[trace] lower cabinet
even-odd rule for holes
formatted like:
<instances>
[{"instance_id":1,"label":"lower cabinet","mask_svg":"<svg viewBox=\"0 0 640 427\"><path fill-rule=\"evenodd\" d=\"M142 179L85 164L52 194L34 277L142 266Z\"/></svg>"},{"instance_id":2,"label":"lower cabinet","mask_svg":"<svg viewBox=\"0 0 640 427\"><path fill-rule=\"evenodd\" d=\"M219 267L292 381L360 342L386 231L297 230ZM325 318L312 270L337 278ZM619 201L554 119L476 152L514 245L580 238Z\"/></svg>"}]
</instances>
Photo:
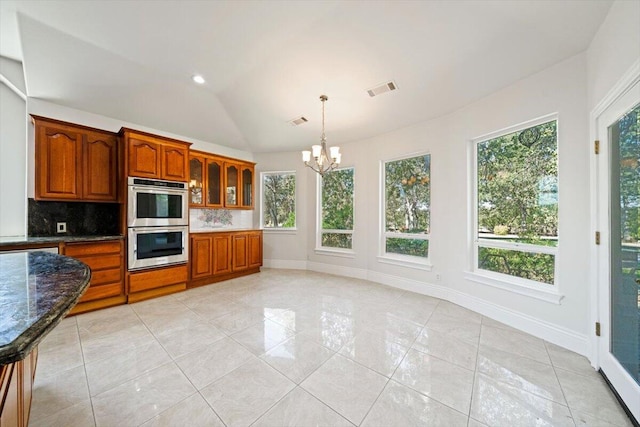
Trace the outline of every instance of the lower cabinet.
<instances>
[{"instance_id":1,"label":"lower cabinet","mask_svg":"<svg viewBox=\"0 0 640 427\"><path fill-rule=\"evenodd\" d=\"M262 264L262 230L252 230L252 231L195 233L190 236L190 286L197 286L259 272Z\"/></svg>"},{"instance_id":2,"label":"lower cabinet","mask_svg":"<svg viewBox=\"0 0 640 427\"><path fill-rule=\"evenodd\" d=\"M38 351L37 353L37 346L26 358L17 362L5 365L0 365L0 427L27 427L28 425L31 404L32 390L35 375Z\"/></svg>"},{"instance_id":3,"label":"lower cabinet","mask_svg":"<svg viewBox=\"0 0 640 427\"><path fill-rule=\"evenodd\" d=\"M150 270L136 271L127 273L128 279L128 296L127 302L131 303L147 299L182 291L186 289L188 280L188 268L186 264L161 268L155 268Z\"/></svg>"},{"instance_id":4,"label":"lower cabinet","mask_svg":"<svg viewBox=\"0 0 640 427\"><path fill-rule=\"evenodd\" d=\"M126 302L124 283L124 240L111 240L111 241L66 243L63 248L63 254L80 260L90 267L92 276L90 286L69 314L75 314L120 304Z\"/></svg>"}]
</instances>

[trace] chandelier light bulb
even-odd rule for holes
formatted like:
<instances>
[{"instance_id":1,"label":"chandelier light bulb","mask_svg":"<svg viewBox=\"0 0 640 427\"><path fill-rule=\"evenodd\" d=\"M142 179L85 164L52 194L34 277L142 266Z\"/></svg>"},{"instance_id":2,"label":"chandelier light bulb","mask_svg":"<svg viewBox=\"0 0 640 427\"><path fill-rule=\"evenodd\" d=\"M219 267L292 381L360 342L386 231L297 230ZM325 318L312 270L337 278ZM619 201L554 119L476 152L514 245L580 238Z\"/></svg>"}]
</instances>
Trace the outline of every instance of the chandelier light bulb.
<instances>
[{"instance_id":1,"label":"chandelier light bulb","mask_svg":"<svg viewBox=\"0 0 640 427\"><path fill-rule=\"evenodd\" d=\"M302 157L304 164L316 172L322 177L326 173L337 168L341 160L341 154L339 151L339 147L331 147L328 152L326 145L325 128L325 116L324 105L328 98L326 95L321 95L320 99L322 103L322 132L320 140L320 145L312 145L312 150L310 151L306 150L302 151ZM311 160L311 156L313 156L313 161Z\"/></svg>"}]
</instances>

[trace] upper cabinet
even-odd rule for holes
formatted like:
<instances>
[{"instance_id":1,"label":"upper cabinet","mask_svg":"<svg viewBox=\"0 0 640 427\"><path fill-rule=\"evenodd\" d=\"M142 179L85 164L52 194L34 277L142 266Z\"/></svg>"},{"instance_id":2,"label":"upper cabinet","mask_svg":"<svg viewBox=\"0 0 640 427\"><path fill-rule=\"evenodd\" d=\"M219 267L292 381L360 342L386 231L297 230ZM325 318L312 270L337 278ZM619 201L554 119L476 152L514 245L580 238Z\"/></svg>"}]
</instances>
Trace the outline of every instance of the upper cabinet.
<instances>
[{"instance_id":1,"label":"upper cabinet","mask_svg":"<svg viewBox=\"0 0 640 427\"><path fill-rule=\"evenodd\" d=\"M189 162L188 149L190 144L183 142L128 129L122 129L127 149L127 164L128 176L184 182L188 181Z\"/></svg>"},{"instance_id":2,"label":"upper cabinet","mask_svg":"<svg viewBox=\"0 0 640 427\"><path fill-rule=\"evenodd\" d=\"M110 202L117 202L118 160L118 139L116 134L50 119L33 116L35 127L35 200L101 201Z\"/></svg>"},{"instance_id":3,"label":"upper cabinet","mask_svg":"<svg viewBox=\"0 0 640 427\"><path fill-rule=\"evenodd\" d=\"M254 209L254 204L254 164L240 160L225 158L208 153L191 150L190 159L190 207L229 208Z\"/></svg>"}]
</instances>

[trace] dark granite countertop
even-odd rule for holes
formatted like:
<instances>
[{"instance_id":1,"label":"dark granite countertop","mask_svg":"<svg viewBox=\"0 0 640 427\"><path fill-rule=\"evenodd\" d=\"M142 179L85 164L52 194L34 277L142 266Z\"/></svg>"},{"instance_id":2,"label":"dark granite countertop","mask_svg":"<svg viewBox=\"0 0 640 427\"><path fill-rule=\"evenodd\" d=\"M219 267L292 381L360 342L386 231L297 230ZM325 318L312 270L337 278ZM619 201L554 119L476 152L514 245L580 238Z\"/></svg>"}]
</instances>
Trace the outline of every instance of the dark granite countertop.
<instances>
[{"instance_id":1,"label":"dark granite countertop","mask_svg":"<svg viewBox=\"0 0 640 427\"><path fill-rule=\"evenodd\" d=\"M91 275L89 267L76 259L44 252L33 252L29 253L18 253L0 254L0 365L11 363L25 358L31 351L60 321L75 305L88 286Z\"/></svg>"},{"instance_id":2,"label":"dark granite countertop","mask_svg":"<svg viewBox=\"0 0 640 427\"><path fill-rule=\"evenodd\" d=\"M60 235L62 236L48 237L13 236L7 237L0 237L0 247L3 246L24 245L25 246L38 244L44 244L48 243L57 244L61 242L81 242L85 241L89 242L94 241L101 241L121 239L125 237L121 235L93 236L74 236Z\"/></svg>"}]
</instances>

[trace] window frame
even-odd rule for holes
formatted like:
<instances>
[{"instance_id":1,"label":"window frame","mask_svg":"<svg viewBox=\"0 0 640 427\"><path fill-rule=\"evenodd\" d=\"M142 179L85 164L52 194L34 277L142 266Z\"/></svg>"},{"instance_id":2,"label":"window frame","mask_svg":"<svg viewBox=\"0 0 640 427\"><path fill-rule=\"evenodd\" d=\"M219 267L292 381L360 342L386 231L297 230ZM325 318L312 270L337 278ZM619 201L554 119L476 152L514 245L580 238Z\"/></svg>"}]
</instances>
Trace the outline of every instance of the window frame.
<instances>
[{"instance_id":1,"label":"window frame","mask_svg":"<svg viewBox=\"0 0 640 427\"><path fill-rule=\"evenodd\" d=\"M470 203L469 207L470 227L470 270L465 273L465 278L473 281L553 303L559 304L564 296L561 292L559 276L559 265L560 231L559 227L560 209L560 122L558 113L552 113L471 139L469 144L470 156ZM558 196L558 233L556 246L545 246L514 242L495 241L479 238L478 209L478 144L492 139L546 123L556 121L556 142L558 173L557 180ZM554 256L554 283L550 284L478 268L478 253L480 247L502 249L530 253L549 254Z\"/></svg>"},{"instance_id":2,"label":"window frame","mask_svg":"<svg viewBox=\"0 0 640 427\"><path fill-rule=\"evenodd\" d=\"M380 161L380 183L379 187L380 207L379 241L378 262L431 271L433 267L431 263L431 229L432 215L431 204L432 196L431 192L432 188L432 172L431 168L433 159L431 152L427 151L409 153ZM411 234L386 231L386 163L427 155L430 157L429 183L430 189L429 214L429 234ZM414 240L425 240L429 242L429 246L428 257L420 257L416 256L391 253L386 252L386 238L404 238Z\"/></svg>"},{"instance_id":3,"label":"window frame","mask_svg":"<svg viewBox=\"0 0 640 427\"><path fill-rule=\"evenodd\" d=\"M353 226L351 230L322 229L322 196L323 198L322 186L323 178L318 173L316 177L316 233L315 254L338 256L346 258L354 258L355 256L353 235L354 236L356 213L355 192L356 194L356 171L354 166L340 167L329 173L351 169L353 170L353 192L352 196L353 208ZM352 244L350 249L330 247L322 245L322 233L350 234L352 237Z\"/></svg>"},{"instance_id":4,"label":"window frame","mask_svg":"<svg viewBox=\"0 0 640 427\"><path fill-rule=\"evenodd\" d=\"M297 198L298 184L296 170L287 170L285 171L266 171L260 172L260 229L265 232L284 233L282 234L297 232L297 223L298 219L297 210ZM271 175L284 175L283 174L294 175L294 203L295 223L294 227L264 227L264 206L265 200L264 177Z\"/></svg>"}]
</instances>

